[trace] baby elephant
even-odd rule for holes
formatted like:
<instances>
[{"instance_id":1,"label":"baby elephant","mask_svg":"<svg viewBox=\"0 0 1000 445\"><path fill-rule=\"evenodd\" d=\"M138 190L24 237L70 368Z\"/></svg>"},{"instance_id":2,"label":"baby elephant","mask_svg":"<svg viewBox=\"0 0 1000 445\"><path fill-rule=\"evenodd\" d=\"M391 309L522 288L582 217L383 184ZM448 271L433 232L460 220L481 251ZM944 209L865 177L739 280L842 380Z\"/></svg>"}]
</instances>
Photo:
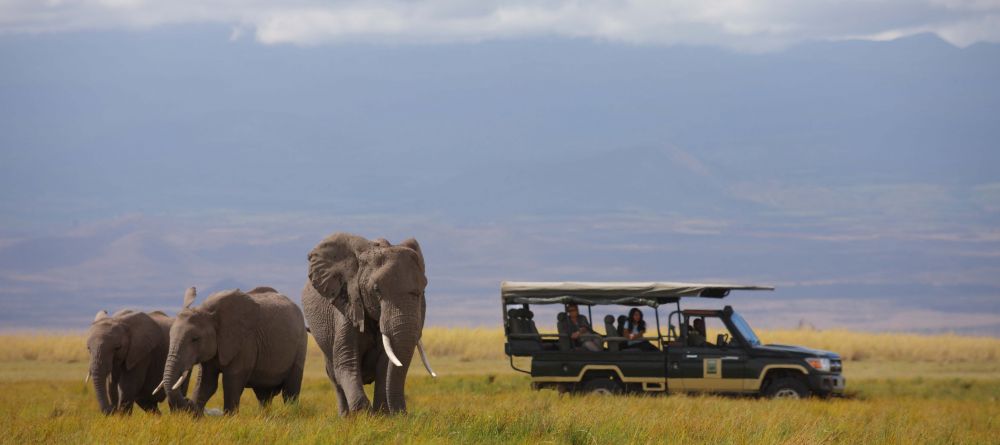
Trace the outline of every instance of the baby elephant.
<instances>
[{"instance_id":1,"label":"baby elephant","mask_svg":"<svg viewBox=\"0 0 1000 445\"><path fill-rule=\"evenodd\" d=\"M148 412L159 413L157 404L165 399L164 393L152 394L161 381L169 344L169 332L173 319L160 312L145 313L123 310L110 317L105 311L98 312L90 328L87 342L90 358L88 380L92 379L100 409L106 414L117 412L130 413L134 402ZM186 387L181 387L181 392L174 394L170 401L171 409L183 402Z\"/></svg>"},{"instance_id":2,"label":"baby elephant","mask_svg":"<svg viewBox=\"0 0 1000 445\"><path fill-rule=\"evenodd\" d=\"M286 404L297 400L300 390L306 352L306 330L302 311L290 300L270 287L259 287L245 293L237 289L212 294L197 308L190 307L195 298L195 290L192 286L186 293L183 307L170 331L170 346L163 379L163 387L172 392L181 386L190 373L184 372L197 363L201 365L201 373L196 385L194 401L186 401L186 408L200 414L208 400L216 391L220 373L222 379L225 414L234 414L238 409L240 398L244 388L252 388L262 406L266 406L277 393L281 392Z\"/></svg>"}]
</instances>

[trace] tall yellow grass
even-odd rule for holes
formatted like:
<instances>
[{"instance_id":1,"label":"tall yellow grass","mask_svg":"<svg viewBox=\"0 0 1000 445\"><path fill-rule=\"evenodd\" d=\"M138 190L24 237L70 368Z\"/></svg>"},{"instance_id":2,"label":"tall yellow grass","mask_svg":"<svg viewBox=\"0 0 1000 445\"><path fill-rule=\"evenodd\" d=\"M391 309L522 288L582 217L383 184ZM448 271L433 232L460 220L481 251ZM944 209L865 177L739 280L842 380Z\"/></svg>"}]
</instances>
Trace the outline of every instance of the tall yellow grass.
<instances>
[{"instance_id":1,"label":"tall yellow grass","mask_svg":"<svg viewBox=\"0 0 1000 445\"><path fill-rule=\"evenodd\" d=\"M842 330L815 331L803 330L776 330L759 333L763 343L797 345L837 352L848 361L876 360L910 362L955 363L982 363L1000 361L1000 339L989 337L958 336L954 334L926 335L899 333L870 333Z\"/></svg>"},{"instance_id":2,"label":"tall yellow grass","mask_svg":"<svg viewBox=\"0 0 1000 445\"><path fill-rule=\"evenodd\" d=\"M869 360L911 362L944 363L987 363L1000 361L1000 338L961 336L952 334L926 335L899 333L870 333L841 330L818 331L800 330L775 330L758 332L764 343L797 345L839 352L846 361L865 361ZM0 335L0 361L43 361L72 363L88 361L84 334L35 332ZM504 334L500 328L457 328L429 327L424 330L423 342L429 355L435 357L448 357L463 361L483 359L503 359ZM319 359L322 355L311 338L309 360Z\"/></svg>"}]
</instances>

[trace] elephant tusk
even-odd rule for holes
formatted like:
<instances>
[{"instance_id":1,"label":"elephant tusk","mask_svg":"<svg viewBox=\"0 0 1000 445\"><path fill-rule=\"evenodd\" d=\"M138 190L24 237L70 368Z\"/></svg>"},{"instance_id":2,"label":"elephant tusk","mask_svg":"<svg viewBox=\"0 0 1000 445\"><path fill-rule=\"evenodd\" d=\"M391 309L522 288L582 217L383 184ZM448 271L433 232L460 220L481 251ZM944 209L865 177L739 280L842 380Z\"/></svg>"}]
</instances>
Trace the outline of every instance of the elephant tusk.
<instances>
[{"instance_id":1,"label":"elephant tusk","mask_svg":"<svg viewBox=\"0 0 1000 445\"><path fill-rule=\"evenodd\" d=\"M163 389L164 385L165 384L161 381L159 385L156 387L152 393L152 395L156 395Z\"/></svg>"},{"instance_id":2,"label":"elephant tusk","mask_svg":"<svg viewBox=\"0 0 1000 445\"><path fill-rule=\"evenodd\" d=\"M188 375L189 371L185 371L175 384L172 386L172 390L176 390L180 388L180 387L186 379Z\"/></svg>"},{"instance_id":3,"label":"elephant tusk","mask_svg":"<svg viewBox=\"0 0 1000 445\"><path fill-rule=\"evenodd\" d=\"M382 334L382 340L385 351L389 359L395 366L400 367L403 365L398 359L394 353L391 346L389 337L385 334Z\"/></svg>"},{"instance_id":4,"label":"elephant tusk","mask_svg":"<svg viewBox=\"0 0 1000 445\"><path fill-rule=\"evenodd\" d=\"M88 373L85 378L85 384L89 383L90 378L90 374Z\"/></svg>"},{"instance_id":5,"label":"elephant tusk","mask_svg":"<svg viewBox=\"0 0 1000 445\"><path fill-rule=\"evenodd\" d=\"M430 366L422 345L422 341L418 340L417 345L417 349L419 352L422 361L425 367L428 372L434 379L437 375Z\"/></svg>"}]
</instances>

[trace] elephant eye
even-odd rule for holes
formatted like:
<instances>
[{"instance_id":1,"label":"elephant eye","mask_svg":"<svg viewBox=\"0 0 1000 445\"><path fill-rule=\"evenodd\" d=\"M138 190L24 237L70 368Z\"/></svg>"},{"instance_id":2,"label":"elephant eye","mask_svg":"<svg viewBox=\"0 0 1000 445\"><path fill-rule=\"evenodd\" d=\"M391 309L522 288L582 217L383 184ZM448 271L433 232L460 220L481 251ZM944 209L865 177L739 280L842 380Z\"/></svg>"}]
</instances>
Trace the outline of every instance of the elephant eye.
<instances>
[{"instance_id":1,"label":"elephant eye","mask_svg":"<svg viewBox=\"0 0 1000 445\"><path fill-rule=\"evenodd\" d=\"M193 337L192 340L192 342L198 342L200 339L200 337Z\"/></svg>"}]
</instances>

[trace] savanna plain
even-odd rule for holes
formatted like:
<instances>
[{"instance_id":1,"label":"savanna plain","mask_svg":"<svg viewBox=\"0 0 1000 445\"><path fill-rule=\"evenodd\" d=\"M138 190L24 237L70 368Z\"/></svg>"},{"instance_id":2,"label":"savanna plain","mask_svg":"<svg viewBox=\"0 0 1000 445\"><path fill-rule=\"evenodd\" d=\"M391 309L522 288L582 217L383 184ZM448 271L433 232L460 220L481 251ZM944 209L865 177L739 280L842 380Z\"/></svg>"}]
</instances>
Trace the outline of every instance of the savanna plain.
<instances>
[{"instance_id":1,"label":"savanna plain","mask_svg":"<svg viewBox=\"0 0 1000 445\"><path fill-rule=\"evenodd\" d=\"M234 416L193 418L186 414L173 414L161 403L162 416L151 415L137 409L131 416L106 417L99 413L91 385L84 383L88 360L83 333L8 333L0 336L0 443L424 443L768 443L968 443L977 444L1000 443L1000 339L951 335L878 334L843 331L765 331L760 334L765 343L794 344L839 352L844 358L849 394L843 399L795 401L701 395L635 396L610 397L560 395L553 391L531 391L529 378L512 370L503 352L503 333L498 329L427 328L423 340L439 378L432 380L416 362L407 381L408 415L390 417L362 415L347 419L338 418L335 396L323 370L322 354L311 342L300 403L286 407L279 399L268 408L260 408L250 390L244 393L240 412ZM209 403L209 408L221 408L221 390Z\"/></svg>"}]
</instances>

